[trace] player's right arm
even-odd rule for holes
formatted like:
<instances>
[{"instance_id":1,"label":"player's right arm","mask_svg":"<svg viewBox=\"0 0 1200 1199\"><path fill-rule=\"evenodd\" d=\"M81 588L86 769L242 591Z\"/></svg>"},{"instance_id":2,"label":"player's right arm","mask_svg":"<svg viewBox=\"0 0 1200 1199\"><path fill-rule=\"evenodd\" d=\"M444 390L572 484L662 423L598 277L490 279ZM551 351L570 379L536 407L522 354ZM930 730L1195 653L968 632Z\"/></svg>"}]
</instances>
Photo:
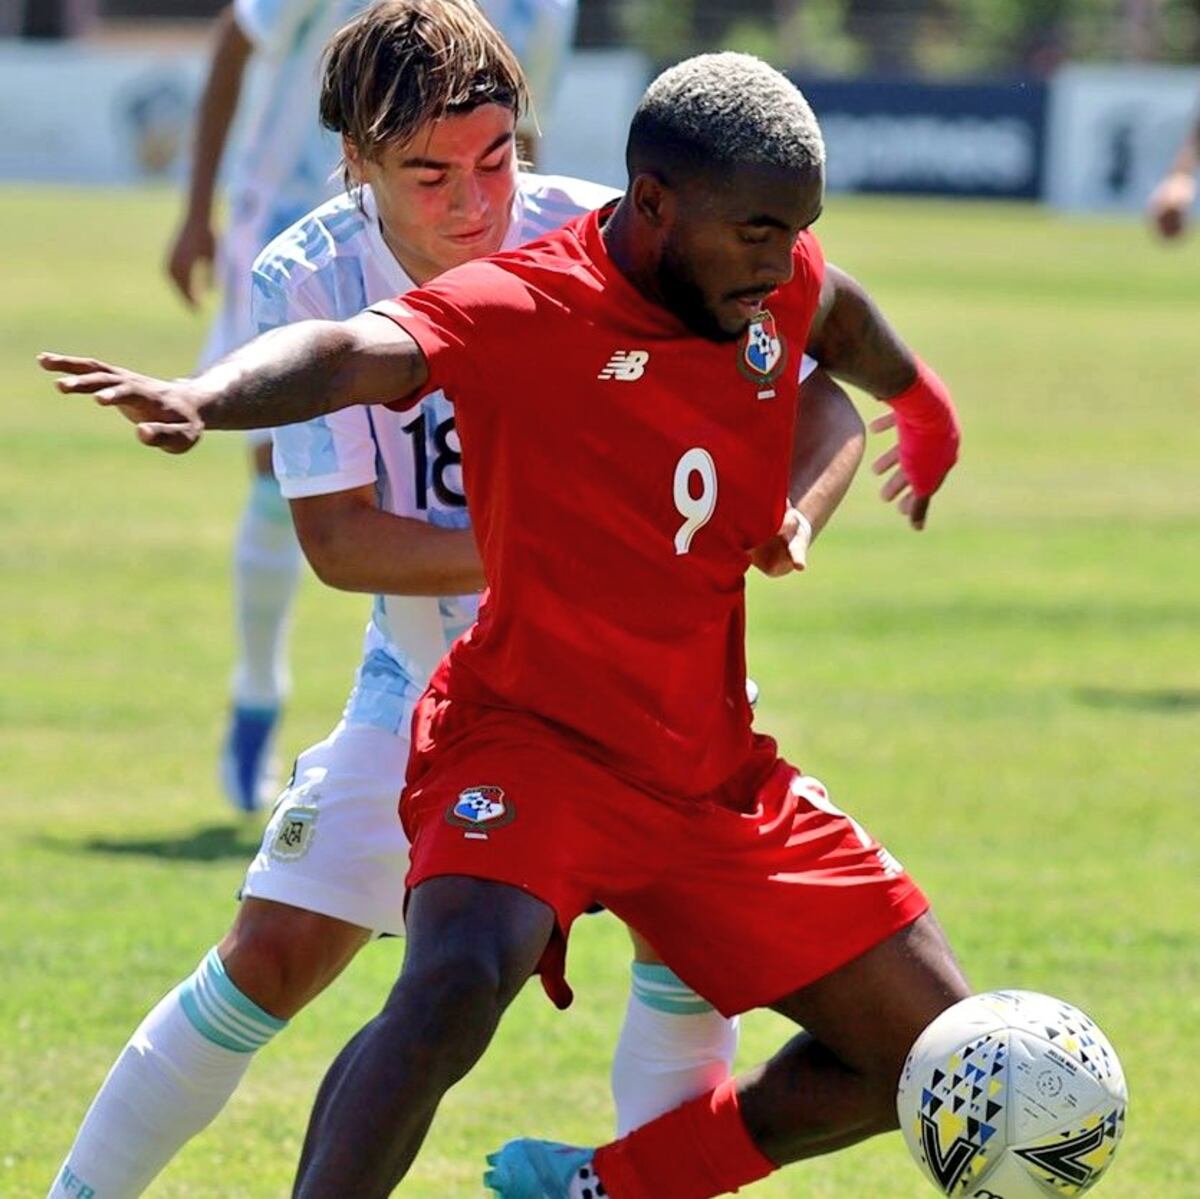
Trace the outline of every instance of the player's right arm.
<instances>
[{"instance_id":1,"label":"player's right arm","mask_svg":"<svg viewBox=\"0 0 1200 1199\"><path fill-rule=\"evenodd\" d=\"M483 588L482 568L471 530L445 527L381 509L377 485L381 469L399 469L399 463L390 463L376 436L377 420L364 408L356 405L313 421L273 429L275 475L289 503L297 537L307 560L320 580L335 589L374 594L431 596L462 595ZM269 247L254 272L252 311L257 329L262 333L307 319L338 316L335 292L323 285L321 268L310 275L286 258L280 264ZM392 478L390 488L401 487L401 479Z\"/></svg>"},{"instance_id":2,"label":"player's right arm","mask_svg":"<svg viewBox=\"0 0 1200 1199\"><path fill-rule=\"evenodd\" d=\"M185 212L184 218L168 252L167 273L189 307L197 302L196 269L202 265L211 266L215 253L216 238L213 226L212 213L216 179L231 125L239 104L245 67L253 52L253 44L239 26L231 4L217 16L215 37L206 81L197 112Z\"/></svg>"},{"instance_id":3,"label":"player's right arm","mask_svg":"<svg viewBox=\"0 0 1200 1199\"><path fill-rule=\"evenodd\" d=\"M351 489L289 500L294 524L305 557L321 581L336 589L374 594L435 596L461 595L480 590L484 585L482 566L471 530L444 528L419 520L394 514L380 509L373 484Z\"/></svg>"},{"instance_id":4,"label":"player's right arm","mask_svg":"<svg viewBox=\"0 0 1200 1199\"><path fill-rule=\"evenodd\" d=\"M356 404L384 404L403 400L419 391L430 377L427 361L416 341L395 322L370 311L344 321L304 321L269 332L249 342L197 377L165 380L93 359L50 353L37 356L41 368L64 375L56 383L63 394L91 395L102 406L115 407L137 426L137 436L144 444L177 454L191 449L206 429L268 428L311 419Z\"/></svg>"}]
</instances>

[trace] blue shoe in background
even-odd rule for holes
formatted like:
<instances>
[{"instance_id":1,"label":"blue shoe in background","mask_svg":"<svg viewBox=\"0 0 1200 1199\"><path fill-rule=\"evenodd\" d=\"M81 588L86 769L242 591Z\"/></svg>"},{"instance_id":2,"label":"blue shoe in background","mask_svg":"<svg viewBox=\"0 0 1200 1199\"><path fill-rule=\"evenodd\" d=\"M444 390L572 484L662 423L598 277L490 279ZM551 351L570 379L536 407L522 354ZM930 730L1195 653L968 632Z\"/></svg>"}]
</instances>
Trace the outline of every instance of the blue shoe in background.
<instances>
[{"instance_id":1,"label":"blue shoe in background","mask_svg":"<svg viewBox=\"0 0 1200 1199\"><path fill-rule=\"evenodd\" d=\"M231 710L230 722L222 750L220 766L221 784L230 803L238 812L253 813L259 810L266 792L268 796L273 787L270 777L273 733L280 715L279 707L255 707L236 705Z\"/></svg>"}]
</instances>

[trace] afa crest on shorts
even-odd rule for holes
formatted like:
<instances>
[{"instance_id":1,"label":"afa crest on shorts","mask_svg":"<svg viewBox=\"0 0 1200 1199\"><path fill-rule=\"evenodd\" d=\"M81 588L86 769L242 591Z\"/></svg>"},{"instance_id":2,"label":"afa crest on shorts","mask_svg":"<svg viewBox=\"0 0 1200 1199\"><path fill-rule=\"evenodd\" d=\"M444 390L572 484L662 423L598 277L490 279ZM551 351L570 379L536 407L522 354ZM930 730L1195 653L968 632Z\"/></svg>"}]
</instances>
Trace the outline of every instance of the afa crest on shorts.
<instances>
[{"instance_id":1,"label":"afa crest on shorts","mask_svg":"<svg viewBox=\"0 0 1200 1199\"><path fill-rule=\"evenodd\" d=\"M764 309L753 317L738 345L738 366L742 373L753 382L762 385L770 384L779 377L786 363L787 353L786 343L780 338L774 316Z\"/></svg>"},{"instance_id":2,"label":"afa crest on shorts","mask_svg":"<svg viewBox=\"0 0 1200 1199\"><path fill-rule=\"evenodd\" d=\"M308 768L298 781L294 776L279 797L268 825L269 856L281 862L297 861L308 853L315 837L321 796L321 784L329 773L325 767Z\"/></svg>"},{"instance_id":3,"label":"afa crest on shorts","mask_svg":"<svg viewBox=\"0 0 1200 1199\"><path fill-rule=\"evenodd\" d=\"M270 856L280 861L289 862L298 860L307 854L314 840L319 812L316 801L317 795L312 795L307 802L298 802L294 799L281 803L272 820L274 830L271 836L269 852Z\"/></svg>"},{"instance_id":4,"label":"afa crest on shorts","mask_svg":"<svg viewBox=\"0 0 1200 1199\"><path fill-rule=\"evenodd\" d=\"M467 836L486 836L488 831L509 824L515 817L515 811L502 788L492 785L483 785L463 789L447 813L446 818L450 824L469 830Z\"/></svg>"}]
</instances>

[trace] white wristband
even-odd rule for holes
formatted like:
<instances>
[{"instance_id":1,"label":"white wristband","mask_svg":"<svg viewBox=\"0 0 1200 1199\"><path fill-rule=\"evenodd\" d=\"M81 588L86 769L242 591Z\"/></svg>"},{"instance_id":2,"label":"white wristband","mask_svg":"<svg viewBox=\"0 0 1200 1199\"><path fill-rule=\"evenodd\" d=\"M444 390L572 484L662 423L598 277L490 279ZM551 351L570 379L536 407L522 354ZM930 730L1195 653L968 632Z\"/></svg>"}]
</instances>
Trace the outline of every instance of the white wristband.
<instances>
[{"instance_id":1,"label":"white wristband","mask_svg":"<svg viewBox=\"0 0 1200 1199\"><path fill-rule=\"evenodd\" d=\"M794 509L798 521L799 527L796 537L803 537L803 542L806 550L811 544L813 536L813 530L810 522L799 509Z\"/></svg>"}]
</instances>

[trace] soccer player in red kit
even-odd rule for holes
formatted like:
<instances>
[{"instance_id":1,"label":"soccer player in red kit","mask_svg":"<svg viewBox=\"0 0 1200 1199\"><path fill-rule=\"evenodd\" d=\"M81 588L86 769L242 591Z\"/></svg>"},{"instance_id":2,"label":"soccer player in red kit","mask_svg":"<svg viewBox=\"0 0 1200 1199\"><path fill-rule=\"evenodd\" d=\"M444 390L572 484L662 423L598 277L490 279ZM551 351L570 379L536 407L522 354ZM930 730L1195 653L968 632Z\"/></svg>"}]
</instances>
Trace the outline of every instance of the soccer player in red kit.
<instances>
[{"instance_id":1,"label":"soccer player in red kit","mask_svg":"<svg viewBox=\"0 0 1200 1199\"><path fill-rule=\"evenodd\" d=\"M417 711L402 818L413 842L406 965L382 1012L345 1048L322 1083L301 1160L297 1196L385 1196L405 1176L443 1094L483 1053L506 1006L534 970L557 1003L566 1003L565 944L574 917L599 902L637 929L681 978L726 1014L768 1005L805 1027L768 1063L595 1152L520 1140L501 1151L489 1183L510 1199L705 1199L758 1179L780 1165L895 1127L894 1090L906 1051L927 1022L969 991L922 893L895 859L751 727L745 693L743 576L754 552L789 524L788 476L802 351L891 404L898 433L897 472L885 487L917 524L957 454L958 426L946 389L901 343L854 281L826 264L810 227L822 209L824 149L812 111L785 77L746 55L689 59L653 82L633 119L628 148L630 187L623 200L520 250L464 266L345 323L299 323L261 338L197 379L166 382L54 355L42 364L80 376L60 386L123 408L147 443L186 450L204 429L287 423L354 402L411 404L436 387L455 401L465 480L489 587L476 625L450 650Z\"/></svg>"}]
</instances>

